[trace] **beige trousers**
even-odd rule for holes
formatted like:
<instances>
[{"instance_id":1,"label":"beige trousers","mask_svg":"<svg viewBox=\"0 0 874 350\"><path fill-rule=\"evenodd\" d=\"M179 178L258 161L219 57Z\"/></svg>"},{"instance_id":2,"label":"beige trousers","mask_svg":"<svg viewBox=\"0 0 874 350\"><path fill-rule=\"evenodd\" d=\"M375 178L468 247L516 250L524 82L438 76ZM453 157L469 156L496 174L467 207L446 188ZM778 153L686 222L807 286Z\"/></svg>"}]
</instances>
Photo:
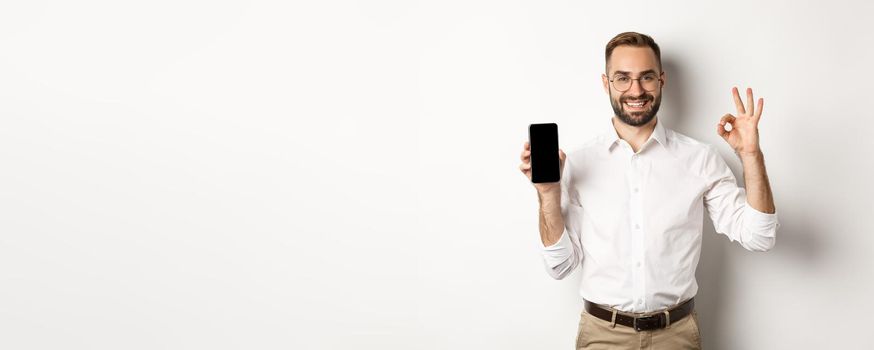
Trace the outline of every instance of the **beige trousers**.
<instances>
[{"instance_id":1,"label":"beige trousers","mask_svg":"<svg viewBox=\"0 0 874 350\"><path fill-rule=\"evenodd\" d=\"M689 349L701 350L701 344L697 313L693 309L693 313L670 325L669 327L655 330L638 332L629 327L618 324L613 327L611 322L600 319L583 310L581 314L576 344L577 350L622 349L672 350Z\"/></svg>"}]
</instances>

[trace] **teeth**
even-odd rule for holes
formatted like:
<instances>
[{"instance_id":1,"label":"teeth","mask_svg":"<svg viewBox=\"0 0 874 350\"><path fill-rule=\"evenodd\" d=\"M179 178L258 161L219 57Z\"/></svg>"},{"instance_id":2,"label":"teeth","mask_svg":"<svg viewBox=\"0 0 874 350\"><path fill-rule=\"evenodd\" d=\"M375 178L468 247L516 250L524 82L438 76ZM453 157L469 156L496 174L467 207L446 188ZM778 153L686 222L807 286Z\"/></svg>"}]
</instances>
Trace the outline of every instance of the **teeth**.
<instances>
[{"instance_id":1,"label":"teeth","mask_svg":"<svg viewBox=\"0 0 874 350\"><path fill-rule=\"evenodd\" d=\"M645 103L646 102L634 103L626 102L629 106L636 107L642 107Z\"/></svg>"}]
</instances>

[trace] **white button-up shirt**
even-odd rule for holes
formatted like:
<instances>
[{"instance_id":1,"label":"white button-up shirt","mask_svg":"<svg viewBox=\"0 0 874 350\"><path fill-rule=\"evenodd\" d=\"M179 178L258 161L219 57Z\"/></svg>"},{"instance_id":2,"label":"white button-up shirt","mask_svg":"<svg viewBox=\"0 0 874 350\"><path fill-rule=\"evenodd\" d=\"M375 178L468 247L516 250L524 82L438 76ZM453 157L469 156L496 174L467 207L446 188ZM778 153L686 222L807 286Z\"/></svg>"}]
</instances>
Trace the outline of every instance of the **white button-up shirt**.
<instances>
[{"instance_id":1,"label":"white button-up shirt","mask_svg":"<svg viewBox=\"0 0 874 350\"><path fill-rule=\"evenodd\" d=\"M581 269L580 295L587 300L629 312L650 312L673 306L696 295L698 287L695 275L701 248L704 208L706 207L717 231L750 251L766 251L773 247L779 222L776 214L763 213L747 205L745 188L738 187L735 177L714 146L703 143L664 127L658 119L651 135L636 154L627 142L619 138L611 122L609 130L579 148L568 153L561 181L561 207L565 228L558 242L549 246L541 246L546 270L553 278L562 279L579 265Z\"/></svg>"}]
</instances>

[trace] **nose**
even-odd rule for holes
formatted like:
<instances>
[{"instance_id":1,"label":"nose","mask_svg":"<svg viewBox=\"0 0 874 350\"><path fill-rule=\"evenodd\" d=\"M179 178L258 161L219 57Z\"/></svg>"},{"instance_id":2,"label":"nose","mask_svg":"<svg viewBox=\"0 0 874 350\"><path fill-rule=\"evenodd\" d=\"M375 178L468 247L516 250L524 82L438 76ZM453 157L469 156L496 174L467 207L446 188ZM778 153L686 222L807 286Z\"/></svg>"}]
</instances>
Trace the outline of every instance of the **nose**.
<instances>
[{"instance_id":1,"label":"nose","mask_svg":"<svg viewBox=\"0 0 874 350\"><path fill-rule=\"evenodd\" d=\"M642 96L646 91L647 90L643 89L639 79L634 79L636 80L632 80L631 85L626 93L633 94L631 95L638 96Z\"/></svg>"}]
</instances>

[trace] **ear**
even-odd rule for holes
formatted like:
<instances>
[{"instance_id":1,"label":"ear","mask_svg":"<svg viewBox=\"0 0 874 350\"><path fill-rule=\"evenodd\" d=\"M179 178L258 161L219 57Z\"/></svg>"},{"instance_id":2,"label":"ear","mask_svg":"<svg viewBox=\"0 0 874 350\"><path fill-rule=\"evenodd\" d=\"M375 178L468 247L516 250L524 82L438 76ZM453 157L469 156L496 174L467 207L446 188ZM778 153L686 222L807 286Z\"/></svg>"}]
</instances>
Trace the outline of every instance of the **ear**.
<instances>
[{"instance_id":1,"label":"ear","mask_svg":"<svg viewBox=\"0 0 874 350\"><path fill-rule=\"evenodd\" d=\"M663 70L661 73L662 82L661 80L661 87L662 89L665 85L667 80L667 76L665 72Z\"/></svg>"},{"instance_id":2,"label":"ear","mask_svg":"<svg viewBox=\"0 0 874 350\"><path fill-rule=\"evenodd\" d=\"M609 94L609 81L608 77L604 74L602 74L602 83L605 93Z\"/></svg>"}]
</instances>

